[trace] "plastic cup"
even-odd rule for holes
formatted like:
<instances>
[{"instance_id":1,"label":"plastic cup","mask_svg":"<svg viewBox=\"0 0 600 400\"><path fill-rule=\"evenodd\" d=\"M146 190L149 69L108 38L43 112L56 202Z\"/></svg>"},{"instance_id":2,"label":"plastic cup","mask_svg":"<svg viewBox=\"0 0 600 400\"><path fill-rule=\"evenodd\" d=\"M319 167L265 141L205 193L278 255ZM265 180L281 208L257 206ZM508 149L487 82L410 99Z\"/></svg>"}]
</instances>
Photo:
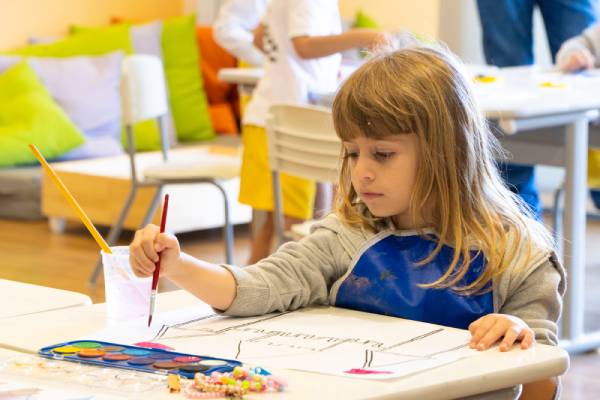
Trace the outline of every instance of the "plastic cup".
<instances>
[{"instance_id":1,"label":"plastic cup","mask_svg":"<svg viewBox=\"0 0 600 400\"><path fill-rule=\"evenodd\" d=\"M148 315L149 311L152 277L142 278L136 277L131 268L129 261L129 250L127 246L117 246L110 249L114 252L110 254L101 251L104 274L104 278L106 305L107 316L109 320L115 320L119 321L128 320Z\"/></svg>"}]
</instances>

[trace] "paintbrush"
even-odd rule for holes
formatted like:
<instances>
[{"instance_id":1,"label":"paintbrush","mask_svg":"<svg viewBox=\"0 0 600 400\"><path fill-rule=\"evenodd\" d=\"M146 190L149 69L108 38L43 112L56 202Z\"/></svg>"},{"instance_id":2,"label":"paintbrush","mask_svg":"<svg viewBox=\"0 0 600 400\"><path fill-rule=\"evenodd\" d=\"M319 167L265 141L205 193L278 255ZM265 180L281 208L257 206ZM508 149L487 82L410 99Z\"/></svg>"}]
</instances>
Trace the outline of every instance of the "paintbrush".
<instances>
[{"instance_id":1,"label":"paintbrush","mask_svg":"<svg viewBox=\"0 0 600 400\"><path fill-rule=\"evenodd\" d=\"M155 310L157 290L158 281L160 272L160 252L158 260L155 264L155 269L153 273L149 312L148 327L150 327L152 320L153 314ZM168 209L169 194L165 194L161 219L160 232L162 234L165 230L166 220Z\"/></svg>"}]
</instances>

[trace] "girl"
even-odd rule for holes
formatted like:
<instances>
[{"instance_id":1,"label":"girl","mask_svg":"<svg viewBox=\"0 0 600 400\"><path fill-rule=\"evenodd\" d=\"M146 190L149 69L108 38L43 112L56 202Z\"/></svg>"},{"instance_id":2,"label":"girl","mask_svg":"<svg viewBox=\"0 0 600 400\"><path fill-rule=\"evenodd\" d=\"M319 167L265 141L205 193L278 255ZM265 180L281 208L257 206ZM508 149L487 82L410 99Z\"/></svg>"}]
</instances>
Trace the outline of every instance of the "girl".
<instances>
[{"instance_id":1,"label":"girl","mask_svg":"<svg viewBox=\"0 0 600 400\"><path fill-rule=\"evenodd\" d=\"M556 260L548 233L501 182L494 161L496 143L475 105L470 87L453 59L443 52L429 48L410 48L377 56L358 69L341 87L332 106L335 128L344 145L335 215L330 215L313 228L311 235L298 242L287 243L271 256L243 269L225 265L212 265L180 252L177 239L152 225L138 231L130 247L130 262L138 276L151 276L160 251L162 275L229 316L248 316L293 309L314 304L327 304L467 329L472 333L471 346L483 351L500 340L500 351L506 351L518 340L522 348L529 348L534 341L556 345L557 320L564 288L564 271ZM548 399L554 391L554 381L526 385Z\"/></svg>"}]
</instances>

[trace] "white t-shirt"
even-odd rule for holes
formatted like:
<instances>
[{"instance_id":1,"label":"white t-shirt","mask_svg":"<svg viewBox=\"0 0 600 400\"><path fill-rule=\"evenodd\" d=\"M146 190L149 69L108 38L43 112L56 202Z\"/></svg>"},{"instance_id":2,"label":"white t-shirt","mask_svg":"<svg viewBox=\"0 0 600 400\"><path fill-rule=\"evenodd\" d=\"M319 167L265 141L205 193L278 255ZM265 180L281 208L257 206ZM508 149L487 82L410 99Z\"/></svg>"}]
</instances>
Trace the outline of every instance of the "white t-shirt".
<instances>
[{"instance_id":1,"label":"white t-shirt","mask_svg":"<svg viewBox=\"0 0 600 400\"><path fill-rule=\"evenodd\" d=\"M337 89L337 80L341 59L340 54L314 59L303 59L298 56L290 39L301 36L323 36L341 33L341 21L337 0L272 0L264 18L265 30L263 44L265 55L264 73L253 94L252 99L245 111L244 123L264 127L267 113L270 106L277 103L308 103L308 93L331 92Z\"/></svg>"},{"instance_id":2,"label":"white t-shirt","mask_svg":"<svg viewBox=\"0 0 600 400\"><path fill-rule=\"evenodd\" d=\"M236 57L257 66L262 65L263 61L263 55L261 51L253 45L253 35L252 31L259 25L267 7L268 0L228 0L220 9L216 20L213 25L214 39L226 50Z\"/></svg>"}]
</instances>

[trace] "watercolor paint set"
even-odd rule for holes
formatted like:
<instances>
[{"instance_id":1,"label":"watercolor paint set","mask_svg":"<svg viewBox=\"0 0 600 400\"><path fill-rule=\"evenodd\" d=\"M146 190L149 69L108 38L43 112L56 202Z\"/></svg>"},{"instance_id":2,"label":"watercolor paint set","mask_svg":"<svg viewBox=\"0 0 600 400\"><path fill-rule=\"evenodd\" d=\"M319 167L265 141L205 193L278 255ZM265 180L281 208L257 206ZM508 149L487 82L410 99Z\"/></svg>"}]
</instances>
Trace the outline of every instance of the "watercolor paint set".
<instances>
[{"instance_id":1,"label":"watercolor paint set","mask_svg":"<svg viewBox=\"0 0 600 400\"><path fill-rule=\"evenodd\" d=\"M207 375L217 372L225 373L230 372L236 367L243 364L238 361L176 352L162 349L141 347L98 341L84 341L80 340L61 343L45 347L39 350L38 354L42 357L110 368L117 368L164 375L171 374L176 374L192 380L197 372Z\"/></svg>"}]
</instances>

